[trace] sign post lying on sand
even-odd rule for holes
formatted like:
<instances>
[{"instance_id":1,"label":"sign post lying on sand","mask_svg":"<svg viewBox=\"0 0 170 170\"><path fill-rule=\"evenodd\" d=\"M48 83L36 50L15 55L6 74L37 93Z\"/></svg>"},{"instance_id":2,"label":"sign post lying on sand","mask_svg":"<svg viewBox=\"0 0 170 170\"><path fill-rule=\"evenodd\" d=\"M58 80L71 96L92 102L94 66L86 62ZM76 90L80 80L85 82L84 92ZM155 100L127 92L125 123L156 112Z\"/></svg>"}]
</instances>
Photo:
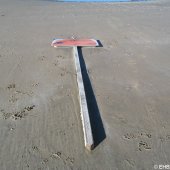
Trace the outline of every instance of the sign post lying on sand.
<instances>
[{"instance_id":1,"label":"sign post lying on sand","mask_svg":"<svg viewBox=\"0 0 170 170\"><path fill-rule=\"evenodd\" d=\"M51 45L54 47L73 47L73 52L75 63L77 76L77 80L79 95L79 100L80 104L81 114L83 129L84 137L85 147L89 150L93 149L94 144L92 132L89 115L87 103L84 86L82 74L80 62L80 60L77 47L78 48L79 47L87 46L85 47L94 47L99 45L97 41L93 39L55 39L52 43Z\"/></svg>"}]
</instances>

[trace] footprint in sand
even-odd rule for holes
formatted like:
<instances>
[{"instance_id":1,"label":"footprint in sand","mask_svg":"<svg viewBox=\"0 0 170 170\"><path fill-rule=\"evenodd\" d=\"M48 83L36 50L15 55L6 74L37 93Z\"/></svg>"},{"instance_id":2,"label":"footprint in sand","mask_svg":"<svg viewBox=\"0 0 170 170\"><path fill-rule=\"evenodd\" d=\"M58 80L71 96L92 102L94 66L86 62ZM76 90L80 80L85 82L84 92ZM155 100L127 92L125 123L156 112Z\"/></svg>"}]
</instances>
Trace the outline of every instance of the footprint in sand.
<instances>
[{"instance_id":1,"label":"footprint in sand","mask_svg":"<svg viewBox=\"0 0 170 170\"><path fill-rule=\"evenodd\" d=\"M23 95L32 96L33 94L33 92L24 92L20 90L16 90L16 84L12 83L13 84L9 84L7 87L7 88L11 94L10 97L9 102L11 103L15 103L17 100L18 102L18 100L22 94Z\"/></svg>"},{"instance_id":2,"label":"footprint in sand","mask_svg":"<svg viewBox=\"0 0 170 170\"><path fill-rule=\"evenodd\" d=\"M158 139L162 142L170 141L170 135L169 134L167 135L158 137Z\"/></svg>"},{"instance_id":3,"label":"footprint in sand","mask_svg":"<svg viewBox=\"0 0 170 170\"><path fill-rule=\"evenodd\" d=\"M53 64L55 65L53 66L58 66L60 64L59 59L64 59L64 56L59 55L55 57L58 59L56 60L55 60Z\"/></svg>"},{"instance_id":4,"label":"footprint in sand","mask_svg":"<svg viewBox=\"0 0 170 170\"><path fill-rule=\"evenodd\" d=\"M33 83L32 86L35 87L39 86L40 83Z\"/></svg>"},{"instance_id":5,"label":"footprint in sand","mask_svg":"<svg viewBox=\"0 0 170 170\"><path fill-rule=\"evenodd\" d=\"M152 135L150 133L142 132L139 132L135 133L128 133L123 136L124 139L129 139L127 140L133 139L142 138L143 137L150 138L151 140Z\"/></svg>"},{"instance_id":6,"label":"footprint in sand","mask_svg":"<svg viewBox=\"0 0 170 170\"><path fill-rule=\"evenodd\" d=\"M44 151L39 148L37 147L39 146L34 145L33 147L32 145L32 150L34 153L35 154L39 157L40 157L42 161L41 163L44 164L46 164L51 160L49 159L60 160L64 163L64 165L71 167L73 166L75 159L73 157L67 156L60 151L59 151L55 153L49 154L49 153Z\"/></svg>"},{"instance_id":7,"label":"footprint in sand","mask_svg":"<svg viewBox=\"0 0 170 170\"><path fill-rule=\"evenodd\" d=\"M43 56L39 57L40 62L41 61L44 61L47 57L46 56Z\"/></svg>"},{"instance_id":8,"label":"footprint in sand","mask_svg":"<svg viewBox=\"0 0 170 170\"><path fill-rule=\"evenodd\" d=\"M34 147L33 145L29 153L34 155L35 156L40 159L40 163L43 164L47 164L49 161L49 157L47 156L48 154L47 153L42 151L43 150L40 150L38 146L34 145Z\"/></svg>"},{"instance_id":9,"label":"footprint in sand","mask_svg":"<svg viewBox=\"0 0 170 170\"><path fill-rule=\"evenodd\" d=\"M64 74L60 76L62 76L66 74L75 75L76 77L76 74L70 71L69 71L64 67L59 67L59 69L63 72L60 74Z\"/></svg>"},{"instance_id":10,"label":"footprint in sand","mask_svg":"<svg viewBox=\"0 0 170 170\"><path fill-rule=\"evenodd\" d=\"M74 163L75 159L72 157L67 156L61 152L56 152L58 153L52 153L50 157L54 159L58 159L62 160L64 164L69 165L71 165L71 167Z\"/></svg>"},{"instance_id":11,"label":"footprint in sand","mask_svg":"<svg viewBox=\"0 0 170 170\"><path fill-rule=\"evenodd\" d=\"M64 59L64 56L60 55L59 55L55 57L59 58Z\"/></svg>"},{"instance_id":12,"label":"footprint in sand","mask_svg":"<svg viewBox=\"0 0 170 170\"><path fill-rule=\"evenodd\" d=\"M53 66L58 66L59 64L58 60L53 63L55 65Z\"/></svg>"},{"instance_id":13,"label":"footprint in sand","mask_svg":"<svg viewBox=\"0 0 170 170\"><path fill-rule=\"evenodd\" d=\"M152 136L150 133L143 132L139 132L137 133L128 133L123 136L124 139L129 140L136 140L137 144L138 144L138 150L140 151L147 150L151 150L151 146L145 141L142 141L148 139L149 140L151 140ZM139 142L137 142L140 138L141 141Z\"/></svg>"},{"instance_id":14,"label":"footprint in sand","mask_svg":"<svg viewBox=\"0 0 170 170\"><path fill-rule=\"evenodd\" d=\"M39 151L39 150L37 146L32 146L33 151Z\"/></svg>"},{"instance_id":15,"label":"footprint in sand","mask_svg":"<svg viewBox=\"0 0 170 170\"><path fill-rule=\"evenodd\" d=\"M10 90L11 89L15 89L16 87L16 85L14 84L9 84L7 88Z\"/></svg>"},{"instance_id":16,"label":"footprint in sand","mask_svg":"<svg viewBox=\"0 0 170 170\"><path fill-rule=\"evenodd\" d=\"M19 99L16 97L17 96L13 94L11 95L10 96L9 102L12 102L13 103L17 101ZM10 83L7 87L8 90L12 90L16 88L16 86L13 82L11 85Z\"/></svg>"},{"instance_id":17,"label":"footprint in sand","mask_svg":"<svg viewBox=\"0 0 170 170\"><path fill-rule=\"evenodd\" d=\"M16 112L5 112L2 108L0 111L1 112L4 119L8 119L11 118L15 120L21 119L27 116L30 111L34 109L33 108L36 106L34 105L30 106L28 106L21 110Z\"/></svg>"},{"instance_id":18,"label":"footprint in sand","mask_svg":"<svg viewBox=\"0 0 170 170\"><path fill-rule=\"evenodd\" d=\"M138 147L139 151L146 150L150 150L151 148L147 142L141 141L140 141L138 145Z\"/></svg>"},{"instance_id":19,"label":"footprint in sand","mask_svg":"<svg viewBox=\"0 0 170 170\"><path fill-rule=\"evenodd\" d=\"M11 95L9 101L11 103L15 103L18 99L15 95Z\"/></svg>"}]
</instances>

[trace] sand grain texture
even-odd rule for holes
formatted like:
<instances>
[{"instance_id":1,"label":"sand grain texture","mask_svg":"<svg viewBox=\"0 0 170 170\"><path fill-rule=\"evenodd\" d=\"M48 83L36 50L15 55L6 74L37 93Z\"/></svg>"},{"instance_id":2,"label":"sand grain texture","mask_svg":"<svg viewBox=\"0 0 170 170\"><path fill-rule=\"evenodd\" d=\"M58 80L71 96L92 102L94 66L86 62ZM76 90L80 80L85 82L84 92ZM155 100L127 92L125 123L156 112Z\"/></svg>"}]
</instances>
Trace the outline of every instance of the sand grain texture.
<instances>
[{"instance_id":1,"label":"sand grain texture","mask_svg":"<svg viewBox=\"0 0 170 170\"><path fill-rule=\"evenodd\" d=\"M46 1L0 0L0 170L7 170L77 170L152 170L154 164L170 164L170 66L170 25L169 21L170 13L170 1L158 1L146 3L88 3L68 3L57 3ZM82 52L88 76L85 71L86 80L90 79L97 104L94 108L94 101L89 100L93 125L93 131L96 141L96 148L91 152L87 152L84 147L83 136L78 98L74 60L72 54L72 49L54 49L50 45L53 38L68 38L74 35L83 38L96 38L102 42L103 47L97 48L83 48ZM98 110L100 115L93 116ZM87 86L88 91L91 92L91 88ZM102 132L102 123L105 131Z\"/></svg>"}]
</instances>

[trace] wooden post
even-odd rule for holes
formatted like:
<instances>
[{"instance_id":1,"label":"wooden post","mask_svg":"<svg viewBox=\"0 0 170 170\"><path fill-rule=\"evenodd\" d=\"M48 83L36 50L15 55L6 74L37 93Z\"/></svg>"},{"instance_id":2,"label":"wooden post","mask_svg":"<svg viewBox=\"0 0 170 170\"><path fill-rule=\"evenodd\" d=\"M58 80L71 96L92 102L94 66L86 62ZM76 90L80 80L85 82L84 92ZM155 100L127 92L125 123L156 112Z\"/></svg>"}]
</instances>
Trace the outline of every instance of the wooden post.
<instances>
[{"instance_id":1,"label":"wooden post","mask_svg":"<svg viewBox=\"0 0 170 170\"><path fill-rule=\"evenodd\" d=\"M92 150L94 146L94 144L92 132L90 121L88 109L86 98L85 92L84 85L83 81L81 68L79 55L78 52L77 46L73 46L73 52L75 63L76 68L77 80L79 94L80 110L82 122L84 137L85 146L88 150Z\"/></svg>"},{"instance_id":2,"label":"wooden post","mask_svg":"<svg viewBox=\"0 0 170 170\"><path fill-rule=\"evenodd\" d=\"M80 110L82 122L84 137L85 146L88 150L92 150L94 146L94 144L92 132L91 126L88 109L86 97L83 80L82 75L81 67L80 63L80 59L78 53L78 46L81 47L85 46L88 47L94 47L99 46L99 44L97 40L93 39L76 39L72 38L74 39L54 39L52 42L51 46L56 47L73 47L73 53L75 62L77 77L78 90L79 96Z\"/></svg>"}]
</instances>

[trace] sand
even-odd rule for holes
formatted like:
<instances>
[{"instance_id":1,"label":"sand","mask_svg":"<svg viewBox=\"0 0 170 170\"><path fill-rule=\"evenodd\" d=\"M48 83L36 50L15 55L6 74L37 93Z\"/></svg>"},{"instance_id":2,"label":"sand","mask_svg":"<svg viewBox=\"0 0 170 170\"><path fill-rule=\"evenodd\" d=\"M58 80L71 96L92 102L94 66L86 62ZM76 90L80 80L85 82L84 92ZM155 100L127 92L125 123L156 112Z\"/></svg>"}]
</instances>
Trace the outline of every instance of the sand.
<instances>
[{"instance_id":1,"label":"sand","mask_svg":"<svg viewBox=\"0 0 170 170\"><path fill-rule=\"evenodd\" d=\"M170 1L157 1L145 3L57 3L48 1L0 0L0 170L7 170L122 170L149 170L154 169L154 165L164 164L170 164L170 59ZM100 40L104 47L92 48L81 48L82 56L81 60L83 71L95 145L94 150L90 152L85 149L84 145L76 80L74 61L71 48L59 49L53 49L50 45L53 38L69 38L74 35L80 38L94 38Z\"/></svg>"}]
</instances>

